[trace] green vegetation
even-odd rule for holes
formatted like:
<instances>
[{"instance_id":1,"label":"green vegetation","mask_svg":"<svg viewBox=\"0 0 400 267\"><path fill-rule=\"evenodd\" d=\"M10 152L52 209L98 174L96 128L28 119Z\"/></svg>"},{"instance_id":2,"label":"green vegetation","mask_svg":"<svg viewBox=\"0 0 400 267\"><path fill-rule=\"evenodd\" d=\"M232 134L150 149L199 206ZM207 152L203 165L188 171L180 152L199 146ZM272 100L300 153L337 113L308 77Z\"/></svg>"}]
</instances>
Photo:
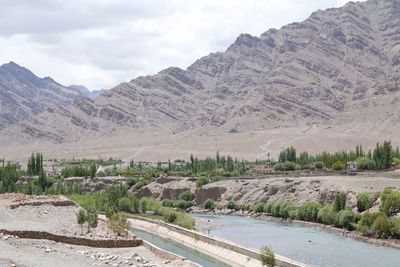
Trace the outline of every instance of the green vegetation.
<instances>
[{"instance_id":1,"label":"green vegetation","mask_svg":"<svg viewBox=\"0 0 400 267\"><path fill-rule=\"evenodd\" d=\"M214 202L215 201L211 199L207 199L204 203L203 205L205 209L212 210L216 207L216 206Z\"/></svg>"},{"instance_id":2,"label":"green vegetation","mask_svg":"<svg viewBox=\"0 0 400 267\"><path fill-rule=\"evenodd\" d=\"M364 192L357 195L357 207L359 212L362 212L367 210L371 208L373 205L374 200L373 199L368 193Z\"/></svg>"},{"instance_id":3,"label":"green vegetation","mask_svg":"<svg viewBox=\"0 0 400 267\"><path fill-rule=\"evenodd\" d=\"M117 213L116 212L108 221L108 226L116 235L120 236L124 235L125 237L128 233L128 230L132 227L131 223L127 220L127 216L125 214Z\"/></svg>"},{"instance_id":4,"label":"green vegetation","mask_svg":"<svg viewBox=\"0 0 400 267\"><path fill-rule=\"evenodd\" d=\"M310 169L312 165L317 169L322 169L323 166L330 167L335 170L344 170L348 161L356 161L358 170L382 170L391 168L394 165L400 165L400 160L395 160L400 158L400 149L397 147L393 148L390 141L384 141L383 144L377 143L374 149L367 152L364 151L361 145L356 146L355 150L345 151L338 151L333 153L327 152L319 153L321 154L312 155L305 151L301 153L298 157L296 151L293 147L287 148L280 152L279 157L279 163L275 165L275 170L287 171L297 169ZM297 164L282 165L287 162L295 163Z\"/></svg>"},{"instance_id":5,"label":"green vegetation","mask_svg":"<svg viewBox=\"0 0 400 267\"><path fill-rule=\"evenodd\" d=\"M261 257L261 261L263 265L263 266L274 267L276 263L275 258L275 256L271 249L269 247L263 246L260 250Z\"/></svg>"},{"instance_id":6,"label":"green vegetation","mask_svg":"<svg viewBox=\"0 0 400 267\"><path fill-rule=\"evenodd\" d=\"M227 204L227 209L236 210L238 210L238 207L236 203L232 200L230 200Z\"/></svg>"},{"instance_id":7,"label":"green vegetation","mask_svg":"<svg viewBox=\"0 0 400 267\"><path fill-rule=\"evenodd\" d=\"M321 208L321 206L319 203L315 202L307 202L300 207L298 211L298 217L300 220L316 222L318 221L318 213Z\"/></svg>"},{"instance_id":8,"label":"green vegetation","mask_svg":"<svg viewBox=\"0 0 400 267\"><path fill-rule=\"evenodd\" d=\"M346 205L346 194L342 193L337 193L335 197L335 210L336 212L340 212L340 211L345 209Z\"/></svg>"},{"instance_id":9,"label":"green vegetation","mask_svg":"<svg viewBox=\"0 0 400 267\"><path fill-rule=\"evenodd\" d=\"M400 192L391 190L392 189L385 189L381 194L381 199L382 203L380 209L380 211L384 212L387 215L391 215L400 210Z\"/></svg>"},{"instance_id":10,"label":"green vegetation","mask_svg":"<svg viewBox=\"0 0 400 267\"><path fill-rule=\"evenodd\" d=\"M87 210L92 209L106 213L107 218L112 219L119 212L125 212L128 217L130 213L134 213L138 216L142 216L160 219L160 218L167 222L172 223L185 228L192 229L194 225L194 219L190 216L182 212L173 210L172 208L164 206L160 202L150 198L141 198L140 200L131 196L127 190L127 186L111 186L106 191L102 192L69 195L70 199L76 202ZM151 211L151 214L146 213ZM171 215L172 212L176 215Z\"/></svg>"},{"instance_id":11,"label":"green vegetation","mask_svg":"<svg viewBox=\"0 0 400 267\"><path fill-rule=\"evenodd\" d=\"M32 157L28 160L27 167L27 174L30 175L39 175L39 173L43 171L43 155L40 153L36 153L36 156L33 152L31 156Z\"/></svg>"}]
</instances>

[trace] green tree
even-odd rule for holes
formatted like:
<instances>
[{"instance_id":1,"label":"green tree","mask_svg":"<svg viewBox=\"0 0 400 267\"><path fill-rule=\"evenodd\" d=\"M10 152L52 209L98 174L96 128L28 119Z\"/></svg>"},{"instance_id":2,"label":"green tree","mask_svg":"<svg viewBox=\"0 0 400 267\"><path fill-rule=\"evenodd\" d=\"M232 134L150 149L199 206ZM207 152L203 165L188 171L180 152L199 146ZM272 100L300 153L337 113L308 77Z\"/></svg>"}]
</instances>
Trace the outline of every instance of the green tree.
<instances>
[{"instance_id":1,"label":"green tree","mask_svg":"<svg viewBox=\"0 0 400 267\"><path fill-rule=\"evenodd\" d=\"M344 170L345 166L344 165L341 161L336 161L332 166L333 169L336 170Z\"/></svg>"},{"instance_id":2,"label":"green tree","mask_svg":"<svg viewBox=\"0 0 400 267\"><path fill-rule=\"evenodd\" d=\"M338 212L345 209L346 205L346 194L342 192L341 193L337 193L335 197L335 203L334 208L335 206L335 211Z\"/></svg>"}]
</instances>

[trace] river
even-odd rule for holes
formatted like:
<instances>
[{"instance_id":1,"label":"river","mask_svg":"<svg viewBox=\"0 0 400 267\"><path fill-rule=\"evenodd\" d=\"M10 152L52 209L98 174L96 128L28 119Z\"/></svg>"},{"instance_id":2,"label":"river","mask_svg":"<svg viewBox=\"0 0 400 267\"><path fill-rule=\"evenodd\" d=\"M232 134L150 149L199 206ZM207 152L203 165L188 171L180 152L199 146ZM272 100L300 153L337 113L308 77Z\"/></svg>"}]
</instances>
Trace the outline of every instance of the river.
<instances>
[{"instance_id":1,"label":"river","mask_svg":"<svg viewBox=\"0 0 400 267\"><path fill-rule=\"evenodd\" d=\"M375 267L379 266L386 267L400 267L400 251L392 248L369 244L320 229L304 226L298 224L270 221L257 219L250 217L246 217L222 215L193 215L196 220L198 230L209 235L232 241L236 243L250 248L259 249L263 246L268 246L276 253L311 266L332 267L341 266L351 267L349 266Z\"/></svg>"}]
</instances>

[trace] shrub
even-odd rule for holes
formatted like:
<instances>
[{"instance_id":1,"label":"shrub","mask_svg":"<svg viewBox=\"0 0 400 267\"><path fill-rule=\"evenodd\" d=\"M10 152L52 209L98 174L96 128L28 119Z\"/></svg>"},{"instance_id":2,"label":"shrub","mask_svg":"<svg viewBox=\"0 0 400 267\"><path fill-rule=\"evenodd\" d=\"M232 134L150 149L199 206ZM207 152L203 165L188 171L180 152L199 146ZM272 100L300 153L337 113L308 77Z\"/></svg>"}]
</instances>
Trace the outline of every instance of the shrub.
<instances>
[{"instance_id":1,"label":"shrub","mask_svg":"<svg viewBox=\"0 0 400 267\"><path fill-rule=\"evenodd\" d=\"M292 162L288 162L287 160L287 162L276 164L274 167L275 170L280 171L292 171L296 170L296 163Z\"/></svg>"},{"instance_id":2,"label":"shrub","mask_svg":"<svg viewBox=\"0 0 400 267\"><path fill-rule=\"evenodd\" d=\"M298 209L293 209L295 210L291 210L289 213L289 219L294 220L298 219Z\"/></svg>"},{"instance_id":3,"label":"shrub","mask_svg":"<svg viewBox=\"0 0 400 267\"><path fill-rule=\"evenodd\" d=\"M359 212L362 212L371 208L373 204L373 199L368 193L364 192L357 195L357 207Z\"/></svg>"},{"instance_id":4,"label":"shrub","mask_svg":"<svg viewBox=\"0 0 400 267\"><path fill-rule=\"evenodd\" d=\"M215 208L215 204L213 200L211 199L207 199L204 203L204 208L209 210L213 210Z\"/></svg>"},{"instance_id":5,"label":"shrub","mask_svg":"<svg viewBox=\"0 0 400 267\"><path fill-rule=\"evenodd\" d=\"M392 189L386 189L382 192L381 197L382 203L380 209L381 211L387 213L385 214L390 215L396 212L400 209L400 192L391 190Z\"/></svg>"},{"instance_id":6,"label":"shrub","mask_svg":"<svg viewBox=\"0 0 400 267\"><path fill-rule=\"evenodd\" d=\"M275 265L275 256L271 249L265 246L261 248L260 252L261 256L261 260L262 264L267 266L270 267L276 266Z\"/></svg>"},{"instance_id":7,"label":"shrub","mask_svg":"<svg viewBox=\"0 0 400 267\"><path fill-rule=\"evenodd\" d=\"M372 229L376 236L381 237L386 237L389 235L390 231L390 225L388 217L387 218L386 214L379 214L381 215L377 216L372 226Z\"/></svg>"},{"instance_id":8,"label":"shrub","mask_svg":"<svg viewBox=\"0 0 400 267\"><path fill-rule=\"evenodd\" d=\"M366 157L361 157L356 160L356 165L358 170L371 170L375 169L375 162L373 160Z\"/></svg>"},{"instance_id":9,"label":"shrub","mask_svg":"<svg viewBox=\"0 0 400 267\"><path fill-rule=\"evenodd\" d=\"M357 218L356 214L353 211L349 210L342 210L337 214L336 219L336 223L335 223L337 227L344 228L348 230L353 230L354 228L353 223L355 223Z\"/></svg>"},{"instance_id":10,"label":"shrub","mask_svg":"<svg viewBox=\"0 0 400 267\"><path fill-rule=\"evenodd\" d=\"M322 162L318 161L320 162L315 162L314 165L316 169L322 169L324 166L323 162Z\"/></svg>"},{"instance_id":11,"label":"shrub","mask_svg":"<svg viewBox=\"0 0 400 267\"><path fill-rule=\"evenodd\" d=\"M346 205L346 194L342 193L337 193L335 197L335 211L338 212L345 209Z\"/></svg>"},{"instance_id":12,"label":"shrub","mask_svg":"<svg viewBox=\"0 0 400 267\"><path fill-rule=\"evenodd\" d=\"M327 204L319 210L318 215L318 221L324 224L333 225L335 222L336 217L336 213L333 206L329 204Z\"/></svg>"},{"instance_id":13,"label":"shrub","mask_svg":"<svg viewBox=\"0 0 400 267\"><path fill-rule=\"evenodd\" d=\"M258 203L252 206L252 211L258 213L263 213L264 209L264 204L262 203Z\"/></svg>"},{"instance_id":14,"label":"shrub","mask_svg":"<svg viewBox=\"0 0 400 267\"><path fill-rule=\"evenodd\" d=\"M93 208L89 208L87 211L87 219L88 227L95 228L97 227L98 223L97 213L95 209Z\"/></svg>"},{"instance_id":15,"label":"shrub","mask_svg":"<svg viewBox=\"0 0 400 267\"><path fill-rule=\"evenodd\" d=\"M164 199L162 202L162 206L167 207L172 207L174 206L174 202L172 200L168 199Z\"/></svg>"},{"instance_id":16,"label":"shrub","mask_svg":"<svg viewBox=\"0 0 400 267\"><path fill-rule=\"evenodd\" d=\"M196 185L198 188L204 185L209 183L209 179L207 177L203 176L201 176L201 178L200 176L196 182Z\"/></svg>"},{"instance_id":17,"label":"shrub","mask_svg":"<svg viewBox=\"0 0 400 267\"><path fill-rule=\"evenodd\" d=\"M307 202L300 207L298 211L298 218L302 220L308 221L312 221L316 222L318 219L318 213L321 207L321 206L319 203L315 202Z\"/></svg>"},{"instance_id":18,"label":"shrub","mask_svg":"<svg viewBox=\"0 0 400 267\"><path fill-rule=\"evenodd\" d=\"M341 161L337 161L332 165L332 169L337 170L344 170L345 166L344 165Z\"/></svg>"},{"instance_id":19,"label":"shrub","mask_svg":"<svg viewBox=\"0 0 400 267\"><path fill-rule=\"evenodd\" d=\"M114 214L118 212L118 209L113 205L109 204L106 208L105 210L106 214L106 218L111 219Z\"/></svg>"},{"instance_id":20,"label":"shrub","mask_svg":"<svg viewBox=\"0 0 400 267\"><path fill-rule=\"evenodd\" d=\"M287 201L283 201L281 202L277 202L272 210L272 214L277 217L288 218L291 211L296 209L292 203Z\"/></svg>"},{"instance_id":21,"label":"shrub","mask_svg":"<svg viewBox=\"0 0 400 267\"><path fill-rule=\"evenodd\" d=\"M128 197L124 197L118 200L118 208L120 211L127 212L131 212L133 209L133 200L130 198Z\"/></svg>"},{"instance_id":22,"label":"shrub","mask_svg":"<svg viewBox=\"0 0 400 267\"><path fill-rule=\"evenodd\" d=\"M140 207L143 213L145 213L148 209L149 199L147 198L142 198L140 201Z\"/></svg>"},{"instance_id":23,"label":"shrub","mask_svg":"<svg viewBox=\"0 0 400 267\"><path fill-rule=\"evenodd\" d=\"M237 210L238 208L237 204L232 200L230 200L227 204L227 208L233 210Z\"/></svg>"},{"instance_id":24,"label":"shrub","mask_svg":"<svg viewBox=\"0 0 400 267\"><path fill-rule=\"evenodd\" d=\"M137 198L133 198L133 211L136 213L138 213L140 209L140 200Z\"/></svg>"},{"instance_id":25,"label":"shrub","mask_svg":"<svg viewBox=\"0 0 400 267\"><path fill-rule=\"evenodd\" d=\"M173 223L177 220L177 216L175 212L172 211L167 213L164 216L164 220L169 223Z\"/></svg>"},{"instance_id":26,"label":"shrub","mask_svg":"<svg viewBox=\"0 0 400 267\"><path fill-rule=\"evenodd\" d=\"M112 216L112 217L108 222L108 226L113 232L119 236L124 235L126 236L127 235L127 231L132 227L131 223L128 221L126 216L122 214L117 213Z\"/></svg>"},{"instance_id":27,"label":"shrub","mask_svg":"<svg viewBox=\"0 0 400 267\"><path fill-rule=\"evenodd\" d=\"M192 201L194 198L193 194L189 191L184 191L186 192L182 192L179 196L179 199L186 201Z\"/></svg>"},{"instance_id":28,"label":"shrub","mask_svg":"<svg viewBox=\"0 0 400 267\"><path fill-rule=\"evenodd\" d=\"M77 220L78 224L82 226L87 220L87 218L86 211L84 209L80 209L78 213L77 214ZM82 227L81 229L81 235L82 233Z\"/></svg>"}]
</instances>

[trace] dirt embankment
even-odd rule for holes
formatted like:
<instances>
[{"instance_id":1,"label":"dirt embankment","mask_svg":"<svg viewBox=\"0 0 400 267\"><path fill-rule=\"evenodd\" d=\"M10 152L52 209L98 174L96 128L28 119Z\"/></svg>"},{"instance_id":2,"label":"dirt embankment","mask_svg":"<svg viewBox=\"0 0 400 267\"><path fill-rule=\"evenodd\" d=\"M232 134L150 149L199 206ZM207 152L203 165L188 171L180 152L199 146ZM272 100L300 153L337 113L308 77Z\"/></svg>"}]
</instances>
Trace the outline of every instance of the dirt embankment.
<instances>
[{"instance_id":1,"label":"dirt embankment","mask_svg":"<svg viewBox=\"0 0 400 267\"><path fill-rule=\"evenodd\" d=\"M367 192L371 194L383 191L387 187L400 190L400 179L392 177L377 177L359 175L355 176L326 176L304 177L274 177L268 176L251 179L234 178L219 181L215 183L208 184L200 188L196 188L194 179L185 179L171 180L166 183L159 183L156 181L142 188L138 193L141 196L149 196L161 199L169 198L174 199L178 197L180 192L187 190L192 192L195 196L195 203L201 206L207 198L215 199L222 207L230 200L234 201L239 205L247 205L253 203L280 200L287 200L299 205L308 201L317 201L321 203L329 203L333 201L337 192L342 192L346 193L348 202L351 206L356 206L356 196L361 192Z\"/></svg>"}]
</instances>

